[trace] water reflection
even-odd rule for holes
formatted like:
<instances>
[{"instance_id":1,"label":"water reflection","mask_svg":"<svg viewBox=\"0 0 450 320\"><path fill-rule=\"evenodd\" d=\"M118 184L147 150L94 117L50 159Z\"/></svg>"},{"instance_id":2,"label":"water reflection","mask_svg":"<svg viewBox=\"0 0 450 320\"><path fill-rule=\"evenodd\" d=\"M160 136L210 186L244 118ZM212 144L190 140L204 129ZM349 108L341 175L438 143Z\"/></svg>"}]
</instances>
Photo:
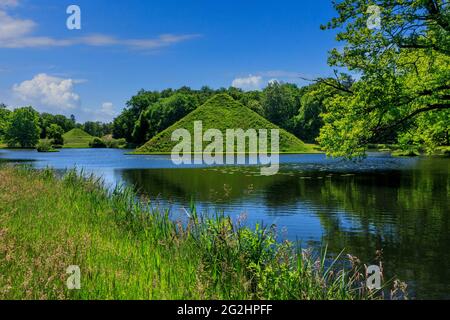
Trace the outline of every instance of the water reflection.
<instances>
[{"instance_id":1,"label":"water reflection","mask_svg":"<svg viewBox=\"0 0 450 320\"><path fill-rule=\"evenodd\" d=\"M142 193L171 203L174 208L187 206L192 198L198 203L201 211L224 210L232 216L246 211L250 224L263 220L267 223L276 223L281 227L287 227L289 238L298 239L308 245L318 244L323 240L328 243L332 252L340 252L343 248L368 262L373 260L375 251L382 249L387 277L397 276L408 281L417 297L429 297L450 298L450 250L450 196L449 161L445 159L423 159L403 163L395 161L395 165L382 169L377 166L378 161L358 167L353 165L351 170L343 170L332 165L312 164L283 164L280 174L272 177L259 177L256 168L214 168L192 169L126 170L120 172L121 178L129 184L135 185Z\"/></svg>"},{"instance_id":2,"label":"water reflection","mask_svg":"<svg viewBox=\"0 0 450 320\"><path fill-rule=\"evenodd\" d=\"M417 298L450 298L450 186L450 160L439 158L400 159L378 154L372 155L363 162L357 163L326 159L324 155L290 155L281 157L282 164L280 174L262 178L257 167L223 167L183 168L175 167L167 156L130 156L119 150L87 150L63 150L57 154L42 154L32 151L16 151L0 150L0 159L19 161L28 161L37 168L53 167L62 170L76 166L103 177L108 184L124 183L132 186L160 204L170 206L174 214L185 214L180 208L189 206L190 200L195 200L199 210L211 212L222 211L234 217L242 213L247 213L249 224L264 221L265 225L274 223L287 230L286 236L293 240L300 239L304 246L317 245L323 241L327 242L331 251L337 253L344 248L370 264L376 250L383 249L386 277L397 276L408 283Z\"/></svg>"}]
</instances>

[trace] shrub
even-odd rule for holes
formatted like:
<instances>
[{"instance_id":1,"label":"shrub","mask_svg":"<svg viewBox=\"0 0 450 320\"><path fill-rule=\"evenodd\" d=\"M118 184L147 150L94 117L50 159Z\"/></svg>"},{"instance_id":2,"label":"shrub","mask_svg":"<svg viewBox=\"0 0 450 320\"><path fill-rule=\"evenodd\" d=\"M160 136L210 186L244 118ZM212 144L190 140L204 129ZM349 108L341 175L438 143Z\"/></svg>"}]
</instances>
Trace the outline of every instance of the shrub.
<instances>
[{"instance_id":1,"label":"shrub","mask_svg":"<svg viewBox=\"0 0 450 320\"><path fill-rule=\"evenodd\" d=\"M48 140L43 140L39 142L36 148L38 152L56 152L58 151L54 149L51 142Z\"/></svg>"},{"instance_id":2,"label":"shrub","mask_svg":"<svg viewBox=\"0 0 450 320\"><path fill-rule=\"evenodd\" d=\"M60 137L56 137L52 139L52 144L55 146L59 145L63 146L64 144L64 140L62 136L58 136Z\"/></svg>"},{"instance_id":3,"label":"shrub","mask_svg":"<svg viewBox=\"0 0 450 320\"><path fill-rule=\"evenodd\" d=\"M127 143L125 139L124 138L118 139L114 139L111 135L107 135L102 138L103 142L105 143L107 148L114 148L116 149L125 147Z\"/></svg>"},{"instance_id":4,"label":"shrub","mask_svg":"<svg viewBox=\"0 0 450 320\"><path fill-rule=\"evenodd\" d=\"M92 148L105 148L107 147L105 142L101 139L97 137L96 136L89 144L89 146Z\"/></svg>"},{"instance_id":5,"label":"shrub","mask_svg":"<svg viewBox=\"0 0 450 320\"><path fill-rule=\"evenodd\" d=\"M64 130L60 126L56 124L52 124L51 126L47 128L47 137L52 140L52 144L55 145L64 145L64 140L63 136L64 134Z\"/></svg>"},{"instance_id":6,"label":"shrub","mask_svg":"<svg viewBox=\"0 0 450 320\"><path fill-rule=\"evenodd\" d=\"M393 156L400 157L415 157L420 155L420 153L416 150L412 148L405 150L397 150L393 152L392 153Z\"/></svg>"},{"instance_id":7,"label":"shrub","mask_svg":"<svg viewBox=\"0 0 450 320\"><path fill-rule=\"evenodd\" d=\"M443 154L444 156L449 157L450 157L450 147L446 149L444 149Z\"/></svg>"}]
</instances>

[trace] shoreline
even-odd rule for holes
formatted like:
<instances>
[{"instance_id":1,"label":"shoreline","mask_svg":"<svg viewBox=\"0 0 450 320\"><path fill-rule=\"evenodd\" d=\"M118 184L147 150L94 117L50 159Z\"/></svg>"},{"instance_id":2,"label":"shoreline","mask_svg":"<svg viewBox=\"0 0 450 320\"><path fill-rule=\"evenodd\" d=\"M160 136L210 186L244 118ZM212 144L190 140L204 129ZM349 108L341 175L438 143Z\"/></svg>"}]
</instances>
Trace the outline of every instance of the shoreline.
<instances>
[{"instance_id":1,"label":"shoreline","mask_svg":"<svg viewBox=\"0 0 450 320\"><path fill-rule=\"evenodd\" d=\"M129 189L117 189L110 194L94 176L82 177L70 170L63 178L57 178L52 169L36 170L28 168L0 165L0 194L2 198L0 234L0 246L5 255L0 255L0 288L11 282L12 288L0 292L0 298L23 299L38 297L45 299L195 299L211 299L222 300L235 299L326 300L379 299L379 292L367 290L354 280L351 270L346 269L339 255L332 264L334 272L325 267L326 246L319 255L306 255L290 242L277 243L273 230L258 226L254 229L235 224L226 216L207 217L198 215L194 207L190 208L187 223L171 220L165 210L150 207L144 202L136 202L136 194ZM71 265L79 266L83 276L81 290L73 291L65 289L65 268ZM21 283L31 269L32 276L25 285ZM28 269L39 261L40 268ZM354 272L364 272L358 268Z\"/></svg>"}]
</instances>

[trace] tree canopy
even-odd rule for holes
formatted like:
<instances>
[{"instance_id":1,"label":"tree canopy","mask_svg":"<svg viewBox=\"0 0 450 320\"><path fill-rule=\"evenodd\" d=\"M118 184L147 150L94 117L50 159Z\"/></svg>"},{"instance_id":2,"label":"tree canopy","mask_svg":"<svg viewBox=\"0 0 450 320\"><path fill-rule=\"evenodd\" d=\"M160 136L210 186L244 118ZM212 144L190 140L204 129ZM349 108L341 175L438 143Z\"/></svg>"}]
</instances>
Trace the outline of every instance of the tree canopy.
<instances>
[{"instance_id":1,"label":"tree canopy","mask_svg":"<svg viewBox=\"0 0 450 320\"><path fill-rule=\"evenodd\" d=\"M394 136L399 139L414 135L420 144L427 144L429 149L439 144L439 140L448 135L450 128L450 13L449 2L441 0L379 0L375 1L357 0L345 0L334 3L338 16L323 28L340 29L336 39L344 43L343 50L333 49L328 60L331 66L345 69L358 76L360 80L348 87L343 86L339 76L335 79L321 82L338 89L340 93L327 100L327 107L323 117L325 124L321 131L319 142L330 155L351 157L363 155L368 143L375 142ZM381 10L381 23L379 29L369 29L367 22L371 15L369 7L376 4Z\"/></svg>"},{"instance_id":2,"label":"tree canopy","mask_svg":"<svg viewBox=\"0 0 450 320\"><path fill-rule=\"evenodd\" d=\"M17 146L25 148L35 147L39 140L40 129L39 124L39 114L31 107L25 107L16 109L11 113L9 122L7 126L5 135L5 139L8 145L12 147L16 147Z\"/></svg>"},{"instance_id":3,"label":"tree canopy","mask_svg":"<svg viewBox=\"0 0 450 320\"><path fill-rule=\"evenodd\" d=\"M5 107L7 106L2 103L0 103L0 139L1 141L4 135L5 135L9 119L10 114L11 112Z\"/></svg>"},{"instance_id":4,"label":"tree canopy","mask_svg":"<svg viewBox=\"0 0 450 320\"><path fill-rule=\"evenodd\" d=\"M54 145L60 145L60 146L64 145L64 140L63 136L65 132L64 132L63 128L56 124L51 124L50 127L47 128L47 138L51 139Z\"/></svg>"}]
</instances>

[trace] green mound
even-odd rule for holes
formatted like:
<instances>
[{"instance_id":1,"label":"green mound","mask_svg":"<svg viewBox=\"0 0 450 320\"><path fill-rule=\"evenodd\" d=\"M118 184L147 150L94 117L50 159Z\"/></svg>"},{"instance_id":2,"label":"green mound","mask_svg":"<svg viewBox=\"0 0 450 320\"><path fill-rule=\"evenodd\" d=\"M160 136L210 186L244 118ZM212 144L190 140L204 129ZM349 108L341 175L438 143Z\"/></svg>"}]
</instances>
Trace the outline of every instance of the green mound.
<instances>
[{"instance_id":1,"label":"green mound","mask_svg":"<svg viewBox=\"0 0 450 320\"><path fill-rule=\"evenodd\" d=\"M226 94L219 94L210 99L204 104L170 127L157 135L140 148L136 150L135 154L164 153L171 153L173 147L180 143L171 141L172 133L178 129L185 129L189 131L193 138L194 126L194 121L202 121L203 127L203 133L209 129L218 129L225 135L226 129L242 129L245 131L249 129L255 129L257 132L261 129L267 129L270 138L270 129L279 129L280 137L280 152L285 153L298 153L315 152L312 148L304 143L293 135L278 127L253 111L237 102ZM203 149L210 143L204 141Z\"/></svg>"},{"instance_id":2,"label":"green mound","mask_svg":"<svg viewBox=\"0 0 450 320\"><path fill-rule=\"evenodd\" d=\"M64 141L64 148L89 148L89 142L90 142L95 138L84 131L80 129L72 129L72 130L68 132L63 135Z\"/></svg>"}]
</instances>

